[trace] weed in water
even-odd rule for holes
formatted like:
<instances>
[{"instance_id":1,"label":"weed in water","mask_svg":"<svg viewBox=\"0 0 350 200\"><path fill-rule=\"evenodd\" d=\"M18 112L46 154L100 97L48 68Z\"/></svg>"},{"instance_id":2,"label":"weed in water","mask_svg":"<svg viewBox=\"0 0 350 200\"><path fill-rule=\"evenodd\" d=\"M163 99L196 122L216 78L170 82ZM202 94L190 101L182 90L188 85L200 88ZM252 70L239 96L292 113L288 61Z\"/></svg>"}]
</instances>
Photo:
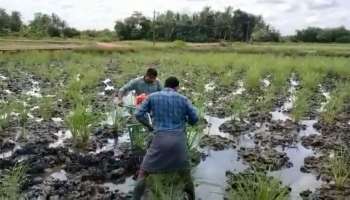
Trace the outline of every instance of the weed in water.
<instances>
[{"instance_id":1,"label":"weed in water","mask_svg":"<svg viewBox=\"0 0 350 200\"><path fill-rule=\"evenodd\" d=\"M248 172L243 172L237 175L233 174L229 174L229 183L230 187L228 193L228 200L234 200L238 199L241 200L289 200L289 189L283 186L280 181L266 175L266 173L257 171L246 171Z\"/></svg>"},{"instance_id":2,"label":"weed in water","mask_svg":"<svg viewBox=\"0 0 350 200\"><path fill-rule=\"evenodd\" d=\"M26 167L22 165L19 164L14 167L8 172L3 175L0 180L0 199L3 200L16 200L21 199L22 196L21 189L22 186L25 181L25 177Z\"/></svg>"},{"instance_id":3,"label":"weed in water","mask_svg":"<svg viewBox=\"0 0 350 200\"><path fill-rule=\"evenodd\" d=\"M348 154L349 153L342 149L337 152L334 153L334 156L330 157L329 161L330 171L335 181L335 184L337 188L343 188L346 182L349 181L350 175L350 162Z\"/></svg>"},{"instance_id":4,"label":"weed in water","mask_svg":"<svg viewBox=\"0 0 350 200\"><path fill-rule=\"evenodd\" d=\"M80 148L85 148L87 145L89 141L92 126L96 119L95 115L90 111L89 111L87 107L83 105L78 105L70 114L66 119L66 122L71 132L72 132L73 140L76 146Z\"/></svg>"}]
</instances>

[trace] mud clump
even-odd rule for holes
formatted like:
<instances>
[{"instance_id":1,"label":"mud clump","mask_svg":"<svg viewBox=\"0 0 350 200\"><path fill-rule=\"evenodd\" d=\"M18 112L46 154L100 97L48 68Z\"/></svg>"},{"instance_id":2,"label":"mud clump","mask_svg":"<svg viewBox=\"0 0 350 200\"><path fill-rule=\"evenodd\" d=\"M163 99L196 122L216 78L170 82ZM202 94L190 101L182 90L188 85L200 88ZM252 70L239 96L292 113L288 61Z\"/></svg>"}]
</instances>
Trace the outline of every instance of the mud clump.
<instances>
[{"instance_id":1,"label":"mud clump","mask_svg":"<svg viewBox=\"0 0 350 200\"><path fill-rule=\"evenodd\" d=\"M34 186L26 193L25 198L28 199L42 199L57 200L61 200L70 199L68 200L79 199L87 200L90 199L126 199L126 197L118 193L118 191L109 191L107 187L100 185L90 181L81 181L76 179L72 180L59 180L52 177L48 177L42 184Z\"/></svg>"},{"instance_id":2,"label":"mud clump","mask_svg":"<svg viewBox=\"0 0 350 200\"><path fill-rule=\"evenodd\" d=\"M243 148L243 147L239 149L238 153L240 157L254 167L254 168L268 170L274 170L272 171L278 170L282 168L288 168L292 167L292 163L290 162L288 157L286 153L277 151L278 150L272 149L264 149L259 147L253 148Z\"/></svg>"},{"instance_id":3,"label":"mud clump","mask_svg":"<svg viewBox=\"0 0 350 200\"><path fill-rule=\"evenodd\" d=\"M218 135L205 135L201 140L199 144L199 145L202 149L204 147L208 147L211 149L218 151L230 148L236 148L234 141L223 137Z\"/></svg>"},{"instance_id":4,"label":"mud clump","mask_svg":"<svg viewBox=\"0 0 350 200\"><path fill-rule=\"evenodd\" d=\"M226 122L219 127L219 130L222 132L228 133L234 136L240 136L242 133L250 131L254 129L254 126L248 123L242 122L238 122L234 120L231 120Z\"/></svg>"}]
</instances>

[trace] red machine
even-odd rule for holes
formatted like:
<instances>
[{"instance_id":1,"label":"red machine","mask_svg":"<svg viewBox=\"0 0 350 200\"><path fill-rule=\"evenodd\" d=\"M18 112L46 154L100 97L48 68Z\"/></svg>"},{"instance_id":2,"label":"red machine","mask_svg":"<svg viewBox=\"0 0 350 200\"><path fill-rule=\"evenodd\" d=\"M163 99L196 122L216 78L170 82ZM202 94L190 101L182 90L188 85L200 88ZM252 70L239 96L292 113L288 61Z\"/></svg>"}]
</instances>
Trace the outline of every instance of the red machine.
<instances>
[{"instance_id":1,"label":"red machine","mask_svg":"<svg viewBox=\"0 0 350 200\"><path fill-rule=\"evenodd\" d=\"M141 94L137 96L136 97L136 102L135 103L136 107L137 107L143 103L143 101L147 99L148 95L147 95L144 93Z\"/></svg>"}]
</instances>

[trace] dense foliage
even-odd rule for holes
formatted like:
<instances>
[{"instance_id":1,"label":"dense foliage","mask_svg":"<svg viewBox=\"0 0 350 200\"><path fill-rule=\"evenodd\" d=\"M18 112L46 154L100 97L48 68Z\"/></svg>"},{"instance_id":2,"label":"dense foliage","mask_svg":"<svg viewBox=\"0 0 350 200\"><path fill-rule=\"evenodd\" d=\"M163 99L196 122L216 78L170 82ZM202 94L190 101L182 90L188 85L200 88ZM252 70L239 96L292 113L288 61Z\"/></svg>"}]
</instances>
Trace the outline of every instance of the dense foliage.
<instances>
[{"instance_id":1,"label":"dense foliage","mask_svg":"<svg viewBox=\"0 0 350 200\"><path fill-rule=\"evenodd\" d=\"M295 40L305 42L316 42L329 43L333 42L342 43L350 43L350 30L348 30L344 27L332 28L323 28L325 29L314 27L309 27L307 28L302 30L298 30L296 36L295 35Z\"/></svg>"},{"instance_id":2,"label":"dense foliage","mask_svg":"<svg viewBox=\"0 0 350 200\"><path fill-rule=\"evenodd\" d=\"M296 35L290 37L282 38L279 32L264 21L262 17L248 13L239 9L235 10L231 7L227 7L224 11L217 11L213 10L209 7L205 7L199 12L190 14L175 12L169 10L162 13L155 13L155 19L148 18L140 12L135 12L130 16L121 21L116 21L114 31L106 29L102 30L86 30L82 31L72 27L68 26L67 22L54 13L50 15L41 13L36 13L33 20L26 24L22 21L20 12L14 11L9 13L4 9L0 8L0 36L17 36L31 38L47 38L51 37L62 38L72 38L89 39L94 38L106 42L110 42L118 38L121 40L151 40L154 38L158 41L176 41L199 42L238 41L278 42L287 39L295 42L350 43L350 31L344 27L328 28L309 27L301 30L297 30Z\"/></svg>"},{"instance_id":3,"label":"dense foliage","mask_svg":"<svg viewBox=\"0 0 350 200\"><path fill-rule=\"evenodd\" d=\"M194 13L191 15L183 13L176 13L169 10L163 13L161 13L156 17L154 22L138 12L136 12L123 21L116 21L115 29L120 39L130 40L137 39L151 39L154 32L156 40L169 41L182 40L192 42L207 42L223 40L236 41L248 41L252 40L261 41L279 41L280 35L278 32L265 23L261 16L257 16L240 10L235 10L231 7L226 8L223 12L213 10L209 7L206 7L198 13Z\"/></svg>"}]
</instances>

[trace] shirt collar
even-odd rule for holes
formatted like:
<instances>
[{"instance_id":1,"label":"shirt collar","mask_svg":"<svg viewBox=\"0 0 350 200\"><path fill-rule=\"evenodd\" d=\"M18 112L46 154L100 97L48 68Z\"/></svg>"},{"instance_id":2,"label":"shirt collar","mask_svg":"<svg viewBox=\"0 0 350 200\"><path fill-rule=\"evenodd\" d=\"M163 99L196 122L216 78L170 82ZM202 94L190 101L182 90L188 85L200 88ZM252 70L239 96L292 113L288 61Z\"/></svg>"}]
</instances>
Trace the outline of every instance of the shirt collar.
<instances>
[{"instance_id":1,"label":"shirt collar","mask_svg":"<svg viewBox=\"0 0 350 200\"><path fill-rule=\"evenodd\" d=\"M166 87L162 90L164 91L168 91L168 92L172 91L175 92L175 90L171 88L167 87Z\"/></svg>"}]
</instances>

